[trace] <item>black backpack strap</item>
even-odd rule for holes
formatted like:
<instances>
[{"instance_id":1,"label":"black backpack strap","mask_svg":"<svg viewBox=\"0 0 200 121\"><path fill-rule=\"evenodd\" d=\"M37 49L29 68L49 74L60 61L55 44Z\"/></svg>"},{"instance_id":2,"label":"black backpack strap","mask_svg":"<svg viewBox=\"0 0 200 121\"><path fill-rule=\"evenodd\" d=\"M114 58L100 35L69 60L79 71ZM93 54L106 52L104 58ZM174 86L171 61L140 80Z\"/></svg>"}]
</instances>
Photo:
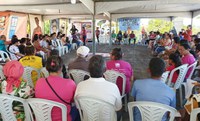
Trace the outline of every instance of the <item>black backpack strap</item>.
<instances>
[{"instance_id":1,"label":"black backpack strap","mask_svg":"<svg viewBox=\"0 0 200 121\"><path fill-rule=\"evenodd\" d=\"M52 87L48 81L46 77L45 79L46 81L49 86L56 96L62 101L66 104L69 105L71 105L71 103L67 102L60 97Z\"/></svg>"}]
</instances>

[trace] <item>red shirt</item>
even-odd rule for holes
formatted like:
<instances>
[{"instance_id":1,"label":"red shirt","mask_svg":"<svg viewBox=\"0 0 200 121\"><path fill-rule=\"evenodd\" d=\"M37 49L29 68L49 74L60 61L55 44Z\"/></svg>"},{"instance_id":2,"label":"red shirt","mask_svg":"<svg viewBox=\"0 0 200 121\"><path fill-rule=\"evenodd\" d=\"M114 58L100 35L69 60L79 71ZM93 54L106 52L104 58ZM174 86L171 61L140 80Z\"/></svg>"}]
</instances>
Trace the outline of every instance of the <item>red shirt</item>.
<instances>
[{"instance_id":1,"label":"red shirt","mask_svg":"<svg viewBox=\"0 0 200 121\"><path fill-rule=\"evenodd\" d=\"M178 77L178 72L177 71L173 74L172 81L170 82L175 83ZM168 66L166 69L166 71L170 71L170 72L177 67L174 66L176 65L170 65L172 66Z\"/></svg>"},{"instance_id":2,"label":"red shirt","mask_svg":"<svg viewBox=\"0 0 200 121\"><path fill-rule=\"evenodd\" d=\"M193 39L191 38L192 34L192 30L185 30L187 31L183 34L184 38L185 39L189 41L190 41Z\"/></svg>"}]
</instances>

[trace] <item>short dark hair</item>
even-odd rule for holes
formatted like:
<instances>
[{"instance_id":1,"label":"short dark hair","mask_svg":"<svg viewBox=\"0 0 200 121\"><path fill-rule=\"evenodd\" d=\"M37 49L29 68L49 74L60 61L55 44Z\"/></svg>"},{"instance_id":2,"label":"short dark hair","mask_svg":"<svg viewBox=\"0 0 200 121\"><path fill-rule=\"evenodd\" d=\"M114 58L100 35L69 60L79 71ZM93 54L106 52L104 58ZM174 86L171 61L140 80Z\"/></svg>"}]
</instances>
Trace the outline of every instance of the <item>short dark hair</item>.
<instances>
[{"instance_id":1,"label":"short dark hair","mask_svg":"<svg viewBox=\"0 0 200 121\"><path fill-rule=\"evenodd\" d=\"M105 67L105 62L104 58L100 55L96 55L92 57L89 61L89 69L88 67L90 74L90 76L94 78L98 78L102 77L104 72L105 72L106 66Z\"/></svg>"},{"instance_id":2,"label":"short dark hair","mask_svg":"<svg viewBox=\"0 0 200 121\"><path fill-rule=\"evenodd\" d=\"M57 56L52 55L54 56L50 56L47 60L46 64L46 68L49 73L52 72L58 72L61 68L62 70L63 62L62 60L61 57Z\"/></svg>"},{"instance_id":3,"label":"short dark hair","mask_svg":"<svg viewBox=\"0 0 200 121\"><path fill-rule=\"evenodd\" d=\"M121 48L114 48L111 53L112 57L113 55L115 60L119 60L122 59L122 52Z\"/></svg>"},{"instance_id":4,"label":"short dark hair","mask_svg":"<svg viewBox=\"0 0 200 121\"><path fill-rule=\"evenodd\" d=\"M25 47L24 50L25 55L34 55L35 49L33 45L29 45Z\"/></svg>"},{"instance_id":5,"label":"short dark hair","mask_svg":"<svg viewBox=\"0 0 200 121\"><path fill-rule=\"evenodd\" d=\"M192 48L190 46L189 43L181 43L180 41L180 47L181 45L184 49L188 50Z\"/></svg>"},{"instance_id":6,"label":"short dark hair","mask_svg":"<svg viewBox=\"0 0 200 121\"><path fill-rule=\"evenodd\" d=\"M26 42L27 38L21 38L20 43L22 44Z\"/></svg>"},{"instance_id":7,"label":"short dark hair","mask_svg":"<svg viewBox=\"0 0 200 121\"><path fill-rule=\"evenodd\" d=\"M15 44L16 43L20 41L16 38L12 38L11 40L11 44Z\"/></svg>"},{"instance_id":8,"label":"short dark hair","mask_svg":"<svg viewBox=\"0 0 200 121\"><path fill-rule=\"evenodd\" d=\"M33 37L33 42L38 40L39 39L39 35L37 34L36 33Z\"/></svg>"},{"instance_id":9,"label":"short dark hair","mask_svg":"<svg viewBox=\"0 0 200 121\"><path fill-rule=\"evenodd\" d=\"M153 58L150 60L149 67L151 74L152 77L161 77L165 70L165 63L163 59L159 58Z\"/></svg>"},{"instance_id":10,"label":"short dark hair","mask_svg":"<svg viewBox=\"0 0 200 121\"><path fill-rule=\"evenodd\" d=\"M59 56L59 51L55 49L53 49L50 53L51 56Z\"/></svg>"},{"instance_id":11,"label":"short dark hair","mask_svg":"<svg viewBox=\"0 0 200 121\"><path fill-rule=\"evenodd\" d=\"M177 37L172 38L174 39L174 42L178 44L179 42L180 44L180 39L181 38Z\"/></svg>"}]
</instances>

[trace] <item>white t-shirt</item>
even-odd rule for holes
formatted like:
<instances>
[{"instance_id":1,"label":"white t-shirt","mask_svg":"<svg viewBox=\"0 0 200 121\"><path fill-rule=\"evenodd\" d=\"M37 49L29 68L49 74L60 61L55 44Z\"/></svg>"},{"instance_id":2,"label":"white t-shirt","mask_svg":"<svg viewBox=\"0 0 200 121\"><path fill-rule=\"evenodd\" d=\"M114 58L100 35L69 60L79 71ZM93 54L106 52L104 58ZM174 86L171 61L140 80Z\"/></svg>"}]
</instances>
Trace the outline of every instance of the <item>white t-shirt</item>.
<instances>
[{"instance_id":1,"label":"white t-shirt","mask_svg":"<svg viewBox=\"0 0 200 121\"><path fill-rule=\"evenodd\" d=\"M19 49L16 45L12 45L9 47L9 51L11 58L11 60L17 60L21 58L21 57L16 55L16 53L20 53L19 50Z\"/></svg>"},{"instance_id":2,"label":"white t-shirt","mask_svg":"<svg viewBox=\"0 0 200 121\"><path fill-rule=\"evenodd\" d=\"M116 107L114 107L116 111L120 110L122 106L121 98L119 90L116 84L107 81L103 78L88 78L90 79L80 82L78 85L75 93L75 97L80 96L86 96L93 97L99 99L104 100L104 101L114 105Z\"/></svg>"},{"instance_id":3,"label":"white t-shirt","mask_svg":"<svg viewBox=\"0 0 200 121\"><path fill-rule=\"evenodd\" d=\"M48 48L48 44L45 40L41 40L40 42L40 46L45 47L43 48Z\"/></svg>"}]
</instances>

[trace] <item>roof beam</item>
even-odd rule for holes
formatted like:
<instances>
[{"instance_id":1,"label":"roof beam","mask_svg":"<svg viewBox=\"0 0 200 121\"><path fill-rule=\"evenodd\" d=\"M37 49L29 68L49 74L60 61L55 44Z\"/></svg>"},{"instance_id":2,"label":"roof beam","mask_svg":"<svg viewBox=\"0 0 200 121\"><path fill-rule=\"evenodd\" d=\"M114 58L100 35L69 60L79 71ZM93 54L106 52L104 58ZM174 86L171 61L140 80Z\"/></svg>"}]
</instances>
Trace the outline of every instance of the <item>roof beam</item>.
<instances>
[{"instance_id":1,"label":"roof beam","mask_svg":"<svg viewBox=\"0 0 200 121\"><path fill-rule=\"evenodd\" d=\"M90 0L80 0L90 11L93 15L95 13L94 10L94 1Z\"/></svg>"}]
</instances>

